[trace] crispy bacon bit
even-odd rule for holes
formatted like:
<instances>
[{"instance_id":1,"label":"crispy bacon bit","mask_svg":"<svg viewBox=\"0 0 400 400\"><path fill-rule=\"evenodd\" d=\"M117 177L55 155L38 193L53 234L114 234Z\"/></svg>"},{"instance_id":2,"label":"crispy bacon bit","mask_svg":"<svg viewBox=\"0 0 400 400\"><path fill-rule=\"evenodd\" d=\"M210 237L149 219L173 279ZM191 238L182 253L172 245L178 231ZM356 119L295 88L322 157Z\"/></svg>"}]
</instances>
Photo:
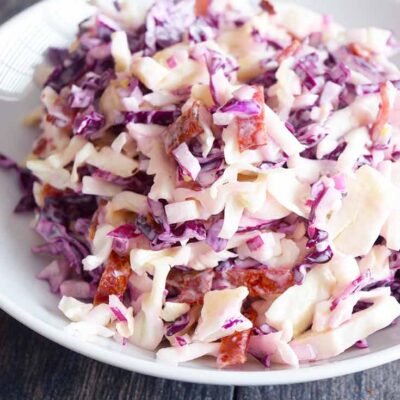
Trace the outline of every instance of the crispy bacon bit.
<instances>
[{"instance_id":1,"label":"crispy bacon bit","mask_svg":"<svg viewBox=\"0 0 400 400\"><path fill-rule=\"evenodd\" d=\"M221 341L220 352L217 359L217 366L220 368L224 368L228 366L231 366L243 364L247 361L247 354L246 354L251 332L251 329L249 329L244 331L235 333L222 339Z\"/></svg>"},{"instance_id":2,"label":"crispy bacon bit","mask_svg":"<svg viewBox=\"0 0 400 400\"><path fill-rule=\"evenodd\" d=\"M104 207L108 204L106 200L102 199L98 201L99 208L98 206L98 208L93 215L89 229L88 236L89 241L93 241L99 222L99 218L103 211L104 211ZM121 222L121 226L123 223L125 222Z\"/></svg>"},{"instance_id":3,"label":"crispy bacon bit","mask_svg":"<svg viewBox=\"0 0 400 400\"><path fill-rule=\"evenodd\" d=\"M41 156L45 151L49 142L48 139L47 139L43 137L38 138L38 139L34 145L34 147L32 153L37 156Z\"/></svg>"},{"instance_id":4,"label":"crispy bacon bit","mask_svg":"<svg viewBox=\"0 0 400 400\"><path fill-rule=\"evenodd\" d=\"M292 273L285 270L279 270L268 272L266 270L253 268L245 269L237 269L235 268L227 271L227 279L234 287L245 286L248 288L250 296L255 297L262 297L269 294L278 294L283 293L286 289L294 284L293 275Z\"/></svg>"},{"instance_id":5,"label":"crispy bacon bit","mask_svg":"<svg viewBox=\"0 0 400 400\"><path fill-rule=\"evenodd\" d=\"M384 132L384 128L389 119L390 115L390 104L389 91L387 83L380 83L380 89L381 103L379 112L376 120L372 127L371 133L374 140L378 140L380 136Z\"/></svg>"},{"instance_id":6,"label":"crispy bacon bit","mask_svg":"<svg viewBox=\"0 0 400 400\"><path fill-rule=\"evenodd\" d=\"M182 143L189 141L203 132L203 128L199 121L200 113L200 108L201 106L199 102L194 102L190 109L183 114L172 124L167 128L164 139L165 143L165 147L168 154Z\"/></svg>"},{"instance_id":7,"label":"crispy bacon bit","mask_svg":"<svg viewBox=\"0 0 400 400\"><path fill-rule=\"evenodd\" d=\"M89 226L88 239L91 241L93 241L95 234L97 229L100 211L100 207L94 214L91 221L90 228Z\"/></svg>"},{"instance_id":8,"label":"crispy bacon bit","mask_svg":"<svg viewBox=\"0 0 400 400\"><path fill-rule=\"evenodd\" d=\"M209 0L196 0L195 5L195 10L196 16L203 16L207 15L209 3Z\"/></svg>"},{"instance_id":9,"label":"crispy bacon bit","mask_svg":"<svg viewBox=\"0 0 400 400\"><path fill-rule=\"evenodd\" d=\"M356 43L352 43L348 45L348 48L351 53L356 56L361 57L368 60L371 56L371 54L369 51L358 44Z\"/></svg>"},{"instance_id":10,"label":"crispy bacon bit","mask_svg":"<svg viewBox=\"0 0 400 400\"><path fill-rule=\"evenodd\" d=\"M47 183L43 185L42 192L44 197L61 197L67 193L58 189L57 189L49 184L48 185Z\"/></svg>"},{"instance_id":11,"label":"crispy bacon bit","mask_svg":"<svg viewBox=\"0 0 400 400\"><path fill-rule=\"evenodd\" d=\"M264 100L264 90L262 86L257 86L256 89L257 90L252 99L260 105L261 112L257 115L246 118L237 117L236 120L238 131L238 140L240 152L250 149L254 149L260 146L267 144L268 140L265 123Z\"/></svg>"},{"instance_id":12,"label":"crispy bacon bit","mask_svg":"<svg viewBox=\"0 0 400 400\"><path fill-rule=\"evenodd\" d=\"M47 122L60 128L64 128L70 130L72 129L72 122L77 114L77 110L70 107L66 100L60 96L58 96L54 103L53 107L59 111L55 114L53 114L49 111L45 117Z\"/></svg>"},{"instance_id":13,"label":"crispy bacon bit","mask_svg":"<svg viewBox=\"0 0 400 400\"><path fill-rule=\"evenodd\" d=\"M205 293L211 290L214 276L214 272L210 269L202 271L196 271L192 270L188 271L184 271L179 268L173 268L170 272L167 279L167 289L170 295L176 293L178 294L174 301L187 303L191 305L194 304L202 304Z\"/></svg>"},{"instance_id":14,"label":"crispy bacon bit","mask_svg":"<svg viewBox=\"0 0 400 400\"><path fill-rule=\"evenodd\" d=\"M225 337L221 340L220 352L217 359L217 364L219 368L224 368L228 366L231 366L243 364L247 361L247 350L252 329L248 329L248 330L237 332L229 336ZM255 311L251 309L243 314L254 323L257 316Z\"/></svg>"},{"instance_id":15,"label":"crispy bacon bit","mask_svg":"<svg viewBox=\"0 0 400 400\"><path fill-rule=\"evenodd\" d=\"M112 252L106 264L104 271L100 280L94 300L94 304L107 303L110 295L123 296L127 288L129 278L132 272L129 260L129 257L124 256L120 256L114 252Z\"/></svg>"},{"instance_id":16,"label":"crispy bacon bit","mask_svg":"<svg viewBox=\"0 0 400 400\"><path fill-rule=\"evenodd\" d=\"M301 43L298 39L294 39L291 44L281 51L282 52L278 55L277 60L280 63L286 59L294 55L297 51L301 45Z\"/></svg>"},{"instance_id":17,"label":"crispy bacon bit","mask_svg":"<svg viewBox=\"0 0 400 400\"><path fill-rule=\"evenodd\" d=\"M262 0L260 5L263 10L267 12L267 13L271 15L275 15L276 14L276 10L273 4L268 0Z\"/></svg>"}]
</instances>

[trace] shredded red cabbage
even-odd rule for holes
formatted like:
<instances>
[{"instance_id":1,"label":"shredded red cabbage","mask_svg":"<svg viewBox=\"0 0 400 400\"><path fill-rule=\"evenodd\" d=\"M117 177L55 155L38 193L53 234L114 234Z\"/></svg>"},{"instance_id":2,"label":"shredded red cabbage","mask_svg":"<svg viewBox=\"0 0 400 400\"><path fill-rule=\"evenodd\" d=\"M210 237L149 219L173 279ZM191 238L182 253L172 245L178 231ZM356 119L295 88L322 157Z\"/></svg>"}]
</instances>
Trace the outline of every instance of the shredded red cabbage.
<instances>
[{"instance_id":1,"label":"shredded red cabbage","mask_svg":"<svg viewBox=\"0 0 400 400\"><path fill-rule=\"evenodd\" d=\"M6 156L0 153L0 168L7 170L14 170L18 174L19 184L23 195L16 206L14 212L18 213L32 211L35 209L36 205L34 197L32 191L34 182L37 181L32 172L25 168L22 168L16 164L13 160Z\"/></svg>"}]
</instances>

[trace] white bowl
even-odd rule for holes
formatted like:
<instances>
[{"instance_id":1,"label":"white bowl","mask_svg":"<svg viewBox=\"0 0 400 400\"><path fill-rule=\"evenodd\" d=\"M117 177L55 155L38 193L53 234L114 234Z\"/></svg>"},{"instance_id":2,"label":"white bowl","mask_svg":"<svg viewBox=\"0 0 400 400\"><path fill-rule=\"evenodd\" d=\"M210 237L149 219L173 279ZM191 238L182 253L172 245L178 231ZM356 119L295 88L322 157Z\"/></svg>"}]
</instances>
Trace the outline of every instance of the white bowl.
<instances>
[{"instance_id":1,"label":"white bowl","mask_svg":"<svg viewBox=\"0 0 400 400\"><path fill-rule=\"evenodd\" d=\"M30 216L14 216L12 210L18 199L18 192L13 175L0 172L1 198L0 211L0 307L19 321L44 336L70 349L100 361L133 371L160 377L201 383L235 385L284 384L322 379L351 373L380 365L400 358L400 328L395 325L375 334L368 340L370 348L362 350L353 349L332 360L304 365L297 369L275 368L267 371L254 362L241 368L222 370L215 369L213 360L207 359L176 366L166 366L155 361L154 353L129 346L123 347L108 339L95 339L90 342L84 342L67 334L63 329L67 322L57 309L57 298L49 292L47 284L34 278L46 261L31 254L30 247L37 239L29 228ZM0 150L20 160L28 153L35 133L21 126L22 117L38 103L38 91L32 87L32 66L40 61L42 52L50 45L67 44L73 36L79 20L93 11L81 0L47 0L27 10L4 25L0 30L0 116L1 125ZM374 25L391 28L397 28L400 15L400 4L394 0L381 0L378 8L376 0L303 0L299 3L336 16L338 20L349 26ZM18 93L23 93L22 99Z\"/></svg>"}]
</instances>

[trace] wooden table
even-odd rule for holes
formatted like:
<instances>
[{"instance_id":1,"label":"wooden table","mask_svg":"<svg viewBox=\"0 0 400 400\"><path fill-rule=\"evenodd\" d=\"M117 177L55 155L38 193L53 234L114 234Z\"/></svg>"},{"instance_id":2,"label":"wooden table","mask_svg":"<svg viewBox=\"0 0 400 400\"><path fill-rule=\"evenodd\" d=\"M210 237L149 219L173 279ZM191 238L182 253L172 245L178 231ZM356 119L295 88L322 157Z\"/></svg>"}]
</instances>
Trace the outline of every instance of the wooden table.
<instances>
[{"instance_id":1,"label":"wooden table","mask_svg":"<svg viewBox=\"0 0 400 400\"><path fill-rule=\"evenodd\" d=\"M0 400L71 399L91 399L170 400L293 400L371 400L375 399L400 400L400 362L394 363L350 376L317 382L287 386L249 387L224 387L190 384L153 378L129 372L94 361L65 349L38 335L11 318L0 310ZM38 0L0 0L0 24L26 7Z\"/></svg>"}]
</instances>

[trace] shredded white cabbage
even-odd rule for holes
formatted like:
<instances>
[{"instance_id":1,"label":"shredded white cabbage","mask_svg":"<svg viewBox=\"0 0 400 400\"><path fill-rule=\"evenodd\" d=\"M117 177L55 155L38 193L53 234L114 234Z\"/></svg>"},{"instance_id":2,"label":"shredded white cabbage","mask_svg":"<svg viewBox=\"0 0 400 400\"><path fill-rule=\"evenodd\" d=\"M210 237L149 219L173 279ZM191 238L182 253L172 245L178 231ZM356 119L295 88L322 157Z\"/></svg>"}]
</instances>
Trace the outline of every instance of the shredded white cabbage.
<instances>
[{"instance_id":1,"label":"shredded white cabbage","mask_svg":"<svg viewBox=\"0 0 400 400\"><path fill-rule=\"evenodd\" d=\"M242 305L243 300L248 296L248 290L244 287L239 287L235 289L227 289L215 291L211 291L206 294L204 298L204 303L198 325L193 336L193 341L199 341L208 343L230 335L235 332L239 332L251 328L253 324L247 318L242 315L240 310Z\"/></svg>"},{"instance_id":2,"label":"shredded white cabbage","mask_svg":"<svg viewBox=\"0 0 400 400\"><path fill-rule=\"evenodd\" d=\"M59 303L58 308L63 312L66 317L72 321L76 322L82 320L93 308L93 304L86 304L79 301L73 298L63 296Z\"/></svg>"},{"instance_id":3,"label":"shredded white cabbage","mask_svg":"<svg viewBox=\"0 0 400 400\"><path fill-rule=\"evenodd\" d=\"M306 330L311 324L315 305L319 302L329 298L335 286L336 281L328 265L320 265L313 268L307 275L302 285L290 287L272 303L271 307L267 310L266 317L267 322L273 327L279 330L290 329L296 337Z\"/></svg>"},{"instance_id":4,"label":"shredded white cabbage","mask_svg":"<svg viewBox=\"0 0 400 400\"><path fill-rule=\"evenodd\" d=\"M164 321L171 322L175 320L190 310L190 306L186 303L182 303L166 302L163 308L161 313L161 317Z\"/></svg>"},{"instance_id":5,"label":"shredded white cabbage","mask_svg":"<svg viewBox=\"0 0 400 400\"><path fill-rule=\"evenodd\" d=\"M206 355L210 355L217 356L219 350L220 344L218 343L193 343L180 347L173 347L165 348L158 350L157 355L157 360L164 363L169 364L176 364L193 360L202 357Z\"/></svg>"},{"instance_id":6,"label":"shredded white cabbage","mask_svg":"<svg viewBox=\"0 0 400 400\"><path fill-rule=\"evenodd\" d=\"M131 61L131 53L129 48L128 39L126 32L122 31L118 31L113 33L111 37L111 52L115 62L116 71L119 72L126 71L129 69Z\"/></svg>"},{"instance_id":7,"label":"shredded white cabbage","mask_svg":"<svg viewBox=\"0 0 400 400\"><path fill-rule=\"evenodd\" d=\"M374 169L368 166L364 166L356 171L354 179L349 179L347 183L348 193L344 200L341 208L333 213L328 225L328 230L337 249L341 252L355 257L367 254L378 237L381 230L390 212L393 208L393 195L394 189L390 183L378 172Z\"/></svg>"},{"instance_id":8,"label":"shredded white cabbage","mask_svg":"<svg viewBox=\"0 0 400 400\"><path fill-rule=\"evenodd\" d=\"M93 241L92 246L92 255L87 256L82 262L85 270L89 271L93 270L97 268L107 260L112 250L112 246L113 238L106 235L114 229L111 225L106 224L97 228Z\"/></svg>"},{"instance_id":9,"label":"shredded white cabbage","mask_svg":"<svg viewBox=\"0 0 400 400\"><path fill-rule=\"evenodd\" d=\"M365 310L356 313L344 324L335 329L324 332L317 332L309 331L292 341L290 345L294 349L300 345L310 345L314 351L316 356L316 360L326 359L338 355L353 345L358 341L364 339L373 333L388 326L392 321L400 315L400 306L396 300L390 296L385 296L374 300L374 304Z\"/></svg>"}]
</instances>

